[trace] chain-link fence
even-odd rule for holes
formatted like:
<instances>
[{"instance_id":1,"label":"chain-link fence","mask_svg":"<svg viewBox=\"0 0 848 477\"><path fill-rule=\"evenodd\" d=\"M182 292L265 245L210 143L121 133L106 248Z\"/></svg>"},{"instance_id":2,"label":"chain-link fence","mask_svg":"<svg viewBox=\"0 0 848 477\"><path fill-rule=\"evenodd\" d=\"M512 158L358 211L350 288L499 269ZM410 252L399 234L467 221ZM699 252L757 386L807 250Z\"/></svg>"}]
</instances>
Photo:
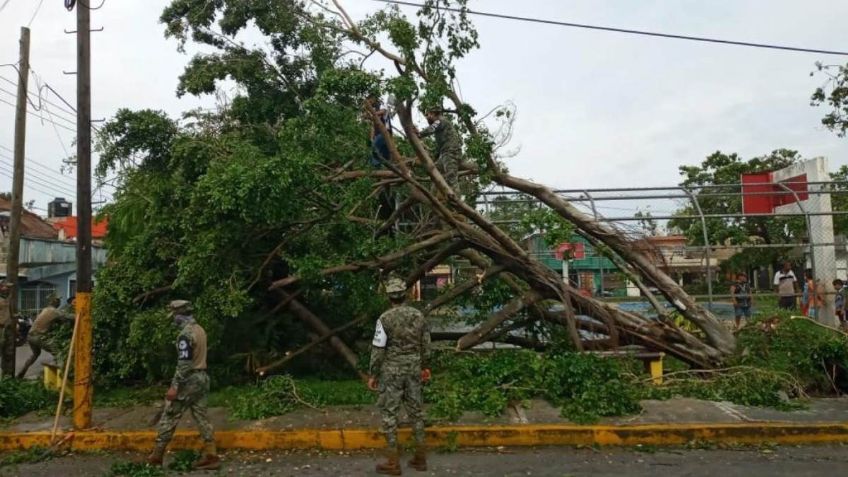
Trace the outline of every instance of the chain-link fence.
<instances>
[{"instance_id":1,"label":"chain-link fence","mask_svg":"<svg viewBox=\"0 0 848 477\"><path fill-rule=\"evenodd\" d=\"M734 316L732 287L740 273L746 274L755 299L755 307L775 304L788 287L779 287L780 270L786 262L797 280L792 292L796 308L810 303L811 315L817 308L832 307L833 295L832 280L848 278L848 249L845 237L848 232L848 182L789 182L752 185L767 185L769 190L757 190L749 184L728 184L687 187L682 186L560 190L556 192L589 215L623 233L659 267L719 316ZM548 266L563 273L572 284L595 296L626 303L635 308L648 308L639 289L629 282L604 250L597 250L576 232L573 238L572 256L566 260L559 260L553 246L545 243L542 233L525 237L527 247ZM522 217L504 217L503 210L506 204L520 211L517 205L544 207L535 199L513 191L494 189L480 193L477 206L501 224L519 223ZM777 203L796 204L793 210L784 210L780 213L745 213L744 203L756 196L775 198ZM812 280L810 286L818 286L817 292L806 286L805 274ZM582 253L573 255L578 248Z\"/></svg>"}]
</instances>

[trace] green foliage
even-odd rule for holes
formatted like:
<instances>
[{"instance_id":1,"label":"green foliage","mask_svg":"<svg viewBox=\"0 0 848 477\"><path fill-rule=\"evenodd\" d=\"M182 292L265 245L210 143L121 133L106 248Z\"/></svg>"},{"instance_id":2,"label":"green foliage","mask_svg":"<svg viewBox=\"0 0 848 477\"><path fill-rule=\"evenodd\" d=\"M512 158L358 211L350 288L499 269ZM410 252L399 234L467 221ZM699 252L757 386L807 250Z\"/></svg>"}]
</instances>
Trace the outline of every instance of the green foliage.
<instances>
[{"instance_id":1,"label":"green foliage","mask_svg":"<svg viewBox=\"0 0 848 477\"><path fill-rule=\"evenodd\" d=\"M324 406L351 405L372 405L376 403L376 394L368 389L362 381L358 380L325 380L310 378L297 381L299 389L317 405Z\"/></svg>"},{"instance_id":2,"label":"green foliage","mask_svg":"<svg viewBox=\"0 0 848 477\"><path fill-rule=\"evenodd\" d=\"M449 367L435 377L432 385L426 389L426 399L432 403L432 416L454 420L466 411L479 411L488 416L500 415L510 403L518 403L533 398L545 398L562 408L563 416L580 423L593 422L600 417L628 414L639 410L637 387L625 372L621 361L587 354L566 353L544 356L528 351L503 350L479 355L475 354L444 357Z\"/></svg>"},{"instance_id":3,"label":"green foliage","mask_svg":"<svg viewBox=\"0 0 848 477\"><path fill-rule=\"evenodd\" d=\"M170 470L178 472L188 472L192 470L194 462L195 462L200 458L200 453L194 450L179 450L174 454L172 462L167 466Z\"/></svg>"},{"instance_id":4,"label":"green foliage","mask_svg":"<svg viewBox=\"0 0 848 477\"><path fill-rule=\"evenodd\" d=\"M831 195L832 207L833 211L844 211L848 210L848 165L842 165L835 173L831 173L830 178L834 183L831 188L834 192L840 192ZM844 215L833 216L834 229L842 233L848 233L848 216Z\"/></svg>"},{"instance_id":5,"label":"green foliage","mask_svg":"<svg viewBox=\"0 0 848 477\"><path fill-rule=\"evenodd\" d=\"M115 462L111 467L110 471L105 477L161 477L165 475L165 471L161 467L155 466L151 466L145 463L125 462Z\"/></svg>"},{"instance_id":6,"label":"green foliage","mask_svg":"<svg viewBox=\"0 0 848 477\"><path fill-rule=\"evenodd\" d=\"M738 334L738 348L742 350L737 364L762 368L792 376L804 391L822 393L831 393L834 387L832 372L834 366L848 371L848 338L808 320L777 316L773 318L756 320Z\"/></svg>"},{"instance_id":7,"label":"green foliage","mask_svg":"<svg viewBox=\"0 0 848 477\"><path fill-rule=\"evenodd\" d=\"M707 377L691 376L684 378L669 378L662 386L645 388L645 397L664 399L676 396L680 396L713 401L728 401L739 405L769 407L781 410L793 410L803 407L799 402L787 400L792 397L798 397L794 379L789 375L768 369L748 367L737 367L715 373L707 373Z\"/></svg>"},{"instance_id":8,"label":"green foliage","mask_svg":"<svg viewBox=\"0 0 848 477\"><path fill-rule=\"evenodd\" d=\"M562 406L562 416L578 423L589 423L597 421L600 417L624 415L640 411L637 388L631 378L626 375L623 363L619 360L578 353L564 353L547 358L544 377L545 396L553 403Z\"/></svg>"},{"instance_id":9,"label":"green foliage","mask_svg":"<svg viewBox=\"0 0 848 477\"><path fill-rule=\"evenodd\" d=\"M699 187L716 185L739 184L742 174L777 170L799 162L803 159L797 151L778 149L769 154L745 160L735 153L727 154L717 151L706 158L699 166L680 166L680 173L684 180L679 185L692 189L703 214L742 214L742 198L737 185L724 188L714 188L698 191ZM706 225L710 244L743 244L757 242L769 244L794 243L806 239L806 230L803 218L747 217L743 218L707 218ZM791 248L762 248L746 250L722 264L726 271L737 271L766 266L792 258L790 254ZM687 237L689 244L704 245L703 226L700 219L672 219L667 226L681 229ZM678 215L698 215L697 206L689 204L677 211Z\"/></svg>"},{"instance_id":10,"label":"green foliage","mask_svg":"<svg viewBox=\"0 0 848 477\"><path fill-rule=\"evenodd\" d=\"M111 388L98 388L96 393L94 393L94 403L95 407L105 407L128 408L140 405L147 405L162 400L164 396L165 390L164 386L145 387L137 388L123 386Z\"/></svg>"},{"instance_id":11,"label":"green foliage","mask_svg":"<svg viewBox=\"0 0 848 477\"><path fill-rule=\"evenodd\" d=\"M538 381L543 361L536 353L520 351L489 352L483 355L471 354L454 355L450 357L449 366L444 372L435 377L432 384L426 388L425 395L427 400L433 403L431 413L435 416L454 420L460 416L463 411L479 411L488 416L496 416L501 414L510 402L528 399L539 394ZM440 369L437 364L434 369Z\"/></svg>"},{"instance_id":12,"label":"green foliage","mask_svg":"<svg viewBox=\"0 0 848 477\"><path fill-rule=\"evenodd\" d=\"M39 462L50 458L52 454L48 452L48 449L39 446L35 446L23 450L11 452L4 455L0 460L0 468L19 464Z\"/></svg>"},{"instance_id":13,"label":"green foliage","mask_svg":"<svg viewBox=\"0 0 848 477\"><path fill-rule=\"evenodd\" d=\"M232 419L247 420L261 419L285 414L299 407L304 406L314 407L311 396L300 394L304 391L299 389L295 380L288 375L280 375L269 378L257 386L243 389L235 395L233 400L229 402L231 412L230 415Z\"/></svg>"},{"instance_id":14,"label":"green foliage","mask_svg":"<svg viewBox=\"0 0 848 477\"><path fill-rule=\"evenodd\" d=\"M528 196L521 195L513 197L498 196L493 199L488 209L488 218L493 221L497 222L502 229L515 239L521 241L531 233L539 233L543 235L545 243L549 246L555 246L560 243L570 241L575 231L574 225L567 221L547 207L540 207L537 201L533 200Z\"/></svg>"},{"instance_id":15,"label":"green foliage","mask_svg":"<svg viewBox=\"0 0 848 477\"><path fill-rule=\"evenodd\" d=\"M811 106L818 106L826 105L830 110L821 121L823 125L841 137L845 137L848 132L848 65L826 65L816 62L817 71L826 76L825 84L815 90L811 98Z\"/></svg>"},{"instance_id":16,"label":"green foliage","mask_svg":"<svg viewBox=\"0 0 848 477\"><path fill-rule=\"evenodd\" d=\"M37 381L21 380L10 378L0 379L0 417L6 418L11 417L17 417L35 411L43 409L56 402L57 395L44 389L43 384Z\"/></svg>"}]
</instances>

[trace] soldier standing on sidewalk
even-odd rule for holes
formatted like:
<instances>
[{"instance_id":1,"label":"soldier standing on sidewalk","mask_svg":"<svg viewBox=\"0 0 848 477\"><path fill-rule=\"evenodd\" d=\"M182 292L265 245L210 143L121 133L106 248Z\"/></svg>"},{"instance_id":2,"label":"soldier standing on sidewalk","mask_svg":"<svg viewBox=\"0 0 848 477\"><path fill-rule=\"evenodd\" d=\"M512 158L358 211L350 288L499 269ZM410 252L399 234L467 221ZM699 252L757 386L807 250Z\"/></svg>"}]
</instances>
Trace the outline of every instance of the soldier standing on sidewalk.
<instances>
[{"instance_id":1,"label":"soldier standing on sidewalk","mask_svg":"<svg viewBox=\"0 0 848 477\"><path fill-rule=\"evenodd\" d=\"M173 436L184 410L190 410L204 442L202 457L194 465L195 469L210 470L219 469L220 463L214 439L213 429L207 417L207 402L210 386L206 370L207 340L205 330L193 319L191 302L176 299L169 304L170 315L180 330L176 344L178 358L176 372L165 398L168 403L158 426L158 433L154 449L147 458L147 462L152 465L161 466L166 448Z\"/></svg>"},{"instance_id":2,"label":"soldier standing on sidewalk","mask_svg":"<svg viewBox=\"0 0 848 477\"><path fill-rule=\"evenodd\" d=\"M382 417L382 429L386 436L388 446L387 461L376 466L377 473L388 475L401 475L400 454L397 439L398 413L403 402L413 427L416 449L414 458L409 461L409 466L420 471L427 470L426 453L424 445L425 431L423 408L422 384L430 379L429 359L430 349L430 334L426 320L420 311L404 304L406 299L406 286L403 280L393 277L386 282L386 290L392 307L378 318L372 348L368 384L369 388L380 393L378 404Z\"/></svg>"}]
</instances>

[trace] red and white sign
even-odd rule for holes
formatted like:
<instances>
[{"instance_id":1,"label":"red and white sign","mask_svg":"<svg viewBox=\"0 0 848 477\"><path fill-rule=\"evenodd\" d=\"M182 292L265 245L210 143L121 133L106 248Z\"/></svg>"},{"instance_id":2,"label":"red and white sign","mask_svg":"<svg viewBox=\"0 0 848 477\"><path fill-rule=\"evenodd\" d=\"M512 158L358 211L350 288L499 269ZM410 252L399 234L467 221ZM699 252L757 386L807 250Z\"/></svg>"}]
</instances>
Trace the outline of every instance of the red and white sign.
<instances>
[{"instance_id":1,"label":"red and white sign","mask_svg":"<svg viewBox=\"0 0 848 477\"><path fill-rule=\"evenodd\" d=\"M572 243L565 242L558 245L555 250L555 256L557 260L561 260L574 259L579 260L585 258L585 244L580 242Z\"/></svg>"}]
</instances>

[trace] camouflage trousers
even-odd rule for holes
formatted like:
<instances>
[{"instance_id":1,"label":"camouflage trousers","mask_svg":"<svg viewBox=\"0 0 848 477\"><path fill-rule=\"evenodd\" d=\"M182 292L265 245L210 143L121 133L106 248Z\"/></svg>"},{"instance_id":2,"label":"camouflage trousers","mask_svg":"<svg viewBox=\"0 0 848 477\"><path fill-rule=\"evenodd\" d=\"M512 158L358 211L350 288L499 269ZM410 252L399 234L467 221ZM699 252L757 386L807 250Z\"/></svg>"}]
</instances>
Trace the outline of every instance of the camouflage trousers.
<instances>
[{"instance_id":1,"label":"camouflage trousers","mask_svg":"<svg viewBox=\"0 0 848 477\"><path fill-rule=\"evenodd\" d=\"M425 431L422 389L420 373L391 374L385 373L380 377L379 386L379 395L378 406L381 412L382 430L386 437L389 449L393 449L398 447L397 437L398 417L402 403L412 424L416 447L424 446Z\"/></svg>"},{"instance_id":2,"label":"camouflage trousers","mask_svg":"<svg viewBox=\"0 0 848 477\"><path fill-rule=\"evenodd\" d=\"M27 360L17 375L19 379L23 378L28 370L36 361L44 349L51 354L56 361L57 365L61 368L61 364L58 359L55 347L52 341L45 336L39 333L30 333L26 339L31 350L31 355Z\"/></svg>"},{"instance_id":3,"label":"camouflage trousers","mask_svg":"<svg viewBox=\"0 0 848 477\"><path fill-rule=\"evenodd\" d=\"M214 442L214 435L212 426L208 419L207 413L210 384L208 374L204 371L194 371L178 388L178 398L172 401L163 414L158 425L158 434L156 438L156 446L164 448L172 439L177 426L185 410L190 410L203 441L207 443Z\"/></svg>"}]
</instances>

